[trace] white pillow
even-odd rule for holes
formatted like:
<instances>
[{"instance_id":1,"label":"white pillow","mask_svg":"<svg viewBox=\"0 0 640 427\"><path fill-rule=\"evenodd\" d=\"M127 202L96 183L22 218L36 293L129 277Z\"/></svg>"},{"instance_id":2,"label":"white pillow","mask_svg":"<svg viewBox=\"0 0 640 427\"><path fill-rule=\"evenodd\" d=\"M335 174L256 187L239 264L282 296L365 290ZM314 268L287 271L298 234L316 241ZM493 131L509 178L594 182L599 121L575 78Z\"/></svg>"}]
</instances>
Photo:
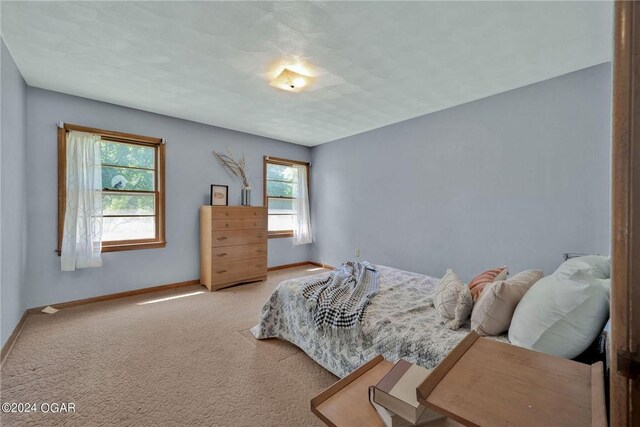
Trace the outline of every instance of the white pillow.
<instances>
[{"instance_id":1,"label":"white pillow","mask_svg":"<svg viewBox=\"0 0 640 427\"><path fill-rule=\"evenodd\" d=\"M472 296L468 288L450 268L440 281L434 293L433 300L433 305L440 316L444 319L449 320L448 322L441 322L451 329L456 330L463 325L471 313L473 306Z\"/></svg>"},{"instance_id":2,"label":"white pillow","mask_svg":"<svg viewBox=\"0 0 640 427\"><path fill-rule=\"evenodd\" d=\"M560 265L554 274L562 275L564 277L570 277L575 274L592 277L598 279L610 279L610 257L591 255L589 256L585 256L573 258L566 261Z\"/></svg>"},{"instance_id":3,"label":"white pillow","mask_svg":"<svg viewBox=\"0 0 640 427\"><path fill-rule=\"evenodd\" d=\"M509 340L515 345L570 359L579 355L591 344L602 330L609 316L610 278L610 261L608 257L596 256L587 256L567 260L552 275L544 277L532 286L517 306L509 330Z\"/></svg>"}]
</instances>

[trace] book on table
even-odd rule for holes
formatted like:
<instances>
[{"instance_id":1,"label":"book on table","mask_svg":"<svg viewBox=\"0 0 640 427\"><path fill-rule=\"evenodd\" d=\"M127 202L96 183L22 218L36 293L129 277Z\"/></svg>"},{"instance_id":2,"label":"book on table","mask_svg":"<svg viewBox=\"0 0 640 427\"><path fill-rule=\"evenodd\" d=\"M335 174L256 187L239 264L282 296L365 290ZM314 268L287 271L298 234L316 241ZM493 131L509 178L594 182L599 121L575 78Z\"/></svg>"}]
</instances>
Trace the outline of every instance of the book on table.
<instances>
[{"instance_id":1,"label":"book on table","mask_svg":"<svg viewBox=\"0 0 640 427\"><path fill-rule=\"evenodd\" d=\"M369 386L369 398L370 402L376 411L383 423L387 427L414 427L427 425L434 421L440 420L445 418L444 416L428 409L425 410L415 424L410 422L388 410L375 402L374 400L375 390L375 386Z\"/></svg>"},{"instance_id":2,"label":"book on table","mask_svg":"<svg viewBox=\"0 0 640 427\"><path fill-rule=\"evenodd\" d=\"M370 391L370 399L380 415L377 405L393 415L386 418L381 414L381 417L387 426L405 426L417 425L441 418L444 416L426 408L417 401L416 389L428 376L429 370L404 360L400 360L394 366ZM394 416L400 417L409 423L403 424L398 420L394 422Z\"/></svg>"}]
</instances>

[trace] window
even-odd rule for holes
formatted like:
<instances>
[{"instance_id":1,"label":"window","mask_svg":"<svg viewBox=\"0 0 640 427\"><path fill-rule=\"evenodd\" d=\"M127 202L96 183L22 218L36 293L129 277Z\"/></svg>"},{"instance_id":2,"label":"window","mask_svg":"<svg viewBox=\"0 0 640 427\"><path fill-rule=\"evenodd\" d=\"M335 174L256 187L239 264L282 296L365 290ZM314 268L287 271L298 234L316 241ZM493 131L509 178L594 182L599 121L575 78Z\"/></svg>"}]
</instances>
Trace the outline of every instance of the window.
<instances>
[{"instance_id":1,"label":"window","mask_svg":"<svg viewBox=\"0 0 640 427\"><path fill-rule=\"evenodd\" d=\"M297 207L295 190L297 174L296 169L297 164L305 166L308 173L308 163L270 157L264 157L264 205L268 207L268 225L269 237L292 237L297 219Z\"/></svg>"},{"instance_id":2,"label":"window","mask_svg":"<svg viewBox=\"0 0 640 427\"><path fill-rule=\"evenodd\" d=\"M162 247L166 245L165 239L164 208L164 146L162 139L102 130L66 124L58 132L59 174L58 250L62 244L64 213L66 198L66 151L67 131L78 131L99 134L102 138L100 151L102 182L102 252Z\"/></svg>"}]
</instances>

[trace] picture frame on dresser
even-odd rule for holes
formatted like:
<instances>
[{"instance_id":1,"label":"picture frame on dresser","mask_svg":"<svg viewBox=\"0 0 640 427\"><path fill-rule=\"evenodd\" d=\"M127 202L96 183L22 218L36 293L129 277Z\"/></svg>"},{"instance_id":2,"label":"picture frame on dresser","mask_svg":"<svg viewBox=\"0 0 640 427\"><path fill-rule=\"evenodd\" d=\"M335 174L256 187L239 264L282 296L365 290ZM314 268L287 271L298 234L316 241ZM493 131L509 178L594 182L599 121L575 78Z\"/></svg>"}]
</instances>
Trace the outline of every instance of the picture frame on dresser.
<instances>
[{"instance_id":1,"label":"picture frame on dresser","mask_svg":"<svg viewBox=\"0 0 640 427\"><path fill-rule=\"evenodd\" d=\"M228 185L222 185L212 184L210 191L210 206L228 206Z\"/></svg>"}]
</instances>

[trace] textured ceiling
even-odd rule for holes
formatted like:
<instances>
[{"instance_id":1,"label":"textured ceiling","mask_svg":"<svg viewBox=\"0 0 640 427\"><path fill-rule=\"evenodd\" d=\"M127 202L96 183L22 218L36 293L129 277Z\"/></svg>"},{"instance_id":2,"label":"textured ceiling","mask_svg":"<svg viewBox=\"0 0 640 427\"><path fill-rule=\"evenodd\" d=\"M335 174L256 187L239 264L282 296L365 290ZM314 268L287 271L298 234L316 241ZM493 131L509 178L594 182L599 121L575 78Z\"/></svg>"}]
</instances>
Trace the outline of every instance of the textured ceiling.
<instances>
[{"instance_id":1,"label":"textured ceiling","mask_svg":"<svg viewBox=\"0 0 640 427\"><path fill-rule=\"evenodd\" d=\"M1 2L1 33L28 85L307 145L316 145L509 90L611 60L612 4L607 2L153 2ZM304 93L290 93L270 87L266 80L275 61L281 58L301 60L317 66L315 84Z\"/></svg>"}]
</instances>

